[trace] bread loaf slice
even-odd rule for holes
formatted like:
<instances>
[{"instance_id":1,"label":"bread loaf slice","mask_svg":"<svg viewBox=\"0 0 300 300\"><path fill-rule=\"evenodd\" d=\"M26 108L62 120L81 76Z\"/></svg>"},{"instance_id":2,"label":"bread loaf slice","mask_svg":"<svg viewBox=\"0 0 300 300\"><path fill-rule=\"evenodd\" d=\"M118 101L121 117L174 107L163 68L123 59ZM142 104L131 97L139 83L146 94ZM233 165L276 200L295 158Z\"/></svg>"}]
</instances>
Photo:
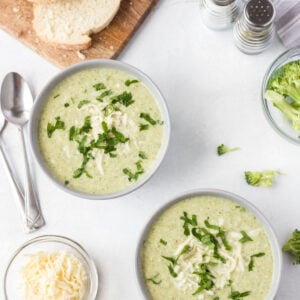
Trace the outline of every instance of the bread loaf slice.
<instances>
[{"instance_id":1,"label":"bread loaf slice","mask_svg":"<svg viewBox=\"0 0 300 300\"><path fill-rule=\"evenodd\" d=\"M101 31L111 22L119 9L121 0L61 0L51 3L34 3L34 13L33 26L38 36L43 40L47 42L52 43L61 48L73 50L81 50L86 49L91 46L91 40L90 35Z\"/></svg>"}]
</instances>

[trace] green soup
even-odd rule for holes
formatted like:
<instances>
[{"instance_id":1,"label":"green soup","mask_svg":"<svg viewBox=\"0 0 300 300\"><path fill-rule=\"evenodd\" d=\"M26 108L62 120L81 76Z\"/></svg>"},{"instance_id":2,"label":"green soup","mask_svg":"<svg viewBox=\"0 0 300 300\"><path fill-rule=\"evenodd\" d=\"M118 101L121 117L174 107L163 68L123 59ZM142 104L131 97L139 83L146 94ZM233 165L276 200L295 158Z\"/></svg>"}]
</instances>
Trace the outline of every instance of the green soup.
<instances>
[{"instance_id":1,"label":"green soup","mask_svg":"<svg viewBox=\"0 0 300 300\"><path fill-rule=\"evenodd\" d=\"M142 247L142 265L144 278L149 294L153 300L207 300L243 299L252 300L265 300L271 287L273 276L273 254L267 234L262 226L255 216L244 208L229 200L212 196L197 196L179 202L171 206L158 217L152 226Z\"/></svg>"},{"instance_id":2,"label":"green soup","mask_svg":"<svg viewBox=\"0 0 300 300\"><path fill-rule=\"evenodd\" d=\"M164 128L161 112L154 97L148 88L144 84L125 72L119 70L106 68L97 68L80 71L70 76L57 85L51 93L45 104L39 123L39 140L41 152L49 168L55 177L72 189L93 194L107 194L122 191L144 176L151 168L156 159L162 144Z\"/></svg>"}]
</instances>

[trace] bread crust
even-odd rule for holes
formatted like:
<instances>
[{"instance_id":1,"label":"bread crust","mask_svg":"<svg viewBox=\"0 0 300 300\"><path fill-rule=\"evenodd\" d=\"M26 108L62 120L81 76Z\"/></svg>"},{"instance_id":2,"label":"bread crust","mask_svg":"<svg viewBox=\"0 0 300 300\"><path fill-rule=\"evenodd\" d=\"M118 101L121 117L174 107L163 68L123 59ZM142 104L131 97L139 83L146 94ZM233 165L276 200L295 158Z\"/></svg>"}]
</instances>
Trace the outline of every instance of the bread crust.
<instances>
[{"instance_id":1,"label":"bread crust","mask_svg":"<svg viewBox=\"0 0 300 300\"><path fill-rule=\"evenodd\" d=\"M92 44L92 40L90 36L91 34L95 34L101 31L109 25L117 13L119 9L121 1L119 0L118 4L107 18L102 24L100 23L98 27L90 28L84 32L80 33L83 38L83 41L78 42L70 42L66 39L67 40L51 39L47 38L46 35L39 31L38 26L37 10L40 5L48 5L44 3L49 3L49 8L51 8L51 3L62 1L63 0L28 0L33 2L34 19L33 20L33 27L38 37L43 41L54 46L54 47L63 49L68 50L84 50L89 48ZM68 1L73 1L71 0L65 0Z\"/></svg>"}]
</instances>

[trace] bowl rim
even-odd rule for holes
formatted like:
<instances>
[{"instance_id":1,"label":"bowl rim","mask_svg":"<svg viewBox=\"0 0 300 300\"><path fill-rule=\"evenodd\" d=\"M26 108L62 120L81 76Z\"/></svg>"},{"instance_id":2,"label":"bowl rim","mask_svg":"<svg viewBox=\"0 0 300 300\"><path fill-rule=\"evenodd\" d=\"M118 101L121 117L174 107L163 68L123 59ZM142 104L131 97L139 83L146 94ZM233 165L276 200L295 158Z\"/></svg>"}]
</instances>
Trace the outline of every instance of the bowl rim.
<instances>
[{"instance_id":1,"label":"bowl rim","mask_svg":"<svg viewBox=\"0 0 300 300\"><path fill-rule=\"evenodd\" d=\"M289 54L295 52L293 51L298 51L300 57L300 46L296 46L285 51L278 56L271 64L268 68L263 78L261 89L261 101L263 109L264 114L268 122L277 134L284 138L286 140L295 145L300 145L300 139L298 140L286 134L280 127L277 123L272 116L268 107L267 101L264 96L269 78L270 78L274 71L288 62L288 58ZM286 59L285 60L281 62L277 67L277 65L282 59Z\"/></svg>"},{"instance_id":2,"label":"bowl rim","mask_svg":"<svg viewBox=\"0 0 300 300\"><path fill-rule=\"evenodd\" d=\"M199 189L192 189L179 194L157 209L143 227L143 228L139 235L139 240L136 248L135 257L135 267L136 279L139 286L140 294L142 294L145 299L151 299L147 290L142 271L142 259L141 257L143 244L152 226L159 216L169 208L175 204L185 199L200 196L213 196L223 198L241 205L256 217L265 230L267 234L271 247L274 259L273 264L274 269L272 283L266 300L273 300L275 297L279 287L282 270L282 254L280 244L272 226L263 214L254 204L242 197L234 193L219 189L207 188L201 188Z\"/></svg>"},{"instance_id":3,"label":"bowl rim","mask_svg":"<svg viewBox=\"0 0 300 300\"><path fill-rule=\"evenodd\" d=\"M168 107L165 98L160 90L150 77L137 68L129 64L120 61L109 59L95 59L75 64L63 70L50 79L36 97L31 111L29 123L29 142L32 153L39 166L50 180L51 181L62 190L74 196L90 200L108 200L126 195L134 191L142 186L156 173L165 157L170 143L171 127L170 117ZM164 120L164 135L161 147L157 155L157 157L149 171L139 180L132 184L128 187L117 192L106 194L95 194L84 192L69 188L51 174L51 171L48 167L41 154L37 140L37 131L38 122L42 108L47 99L49 94L58 83L69 76L86 69L93 69L95 68L111 68L123 71L129 73L142 81L154 96L156 103L158 106Z\"/></svg>"},{"instance_id":4,"label":"bowl rim","mask_svg":"<svg viewBox=\"0 0 300 300\"><path fill-rule=\"evenodd\" d=\"M92 300L96 299L97 294L98 294L99 282L98 272L95 264L92 258L82 246L77 242L70 238L60 235L42 235L31 239L25 242L15 250L13 254L9 259L9 261L5 269L3 280L3 286L4 296L6 300L9 299L7 293L7 279L10 268L14 261L19 255L23 250L32 245L45 242L55 242L65 244L73 249L83 257L88 266L88 271L91 276L91 288L90 292L88 296L88 300Z\"/></svg>"}]
</instances>

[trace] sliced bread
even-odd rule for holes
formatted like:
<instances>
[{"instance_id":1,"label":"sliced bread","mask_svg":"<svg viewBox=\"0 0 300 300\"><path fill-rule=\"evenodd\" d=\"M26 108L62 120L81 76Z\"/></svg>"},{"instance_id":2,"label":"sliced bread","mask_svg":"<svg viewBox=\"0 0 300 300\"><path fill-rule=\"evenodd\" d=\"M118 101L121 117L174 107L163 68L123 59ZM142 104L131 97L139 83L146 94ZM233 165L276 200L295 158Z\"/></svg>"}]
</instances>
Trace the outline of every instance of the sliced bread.
<instances>
[{"instance_id":1,"label":"sliced bread","mask_svg":"<svg viewBox=\"0 0 300 300\"><path fill-rule=\"evenodd\" d=\"M34 15L33 26L38 36L43 40L47 42L52 43L64 49L77 50L86 49L91 46L91 41L90 34L99 32L105 28L112 20L119 9L121 0L61 0L51 3L34 3Z\"/></svg>"}]
</instances>

